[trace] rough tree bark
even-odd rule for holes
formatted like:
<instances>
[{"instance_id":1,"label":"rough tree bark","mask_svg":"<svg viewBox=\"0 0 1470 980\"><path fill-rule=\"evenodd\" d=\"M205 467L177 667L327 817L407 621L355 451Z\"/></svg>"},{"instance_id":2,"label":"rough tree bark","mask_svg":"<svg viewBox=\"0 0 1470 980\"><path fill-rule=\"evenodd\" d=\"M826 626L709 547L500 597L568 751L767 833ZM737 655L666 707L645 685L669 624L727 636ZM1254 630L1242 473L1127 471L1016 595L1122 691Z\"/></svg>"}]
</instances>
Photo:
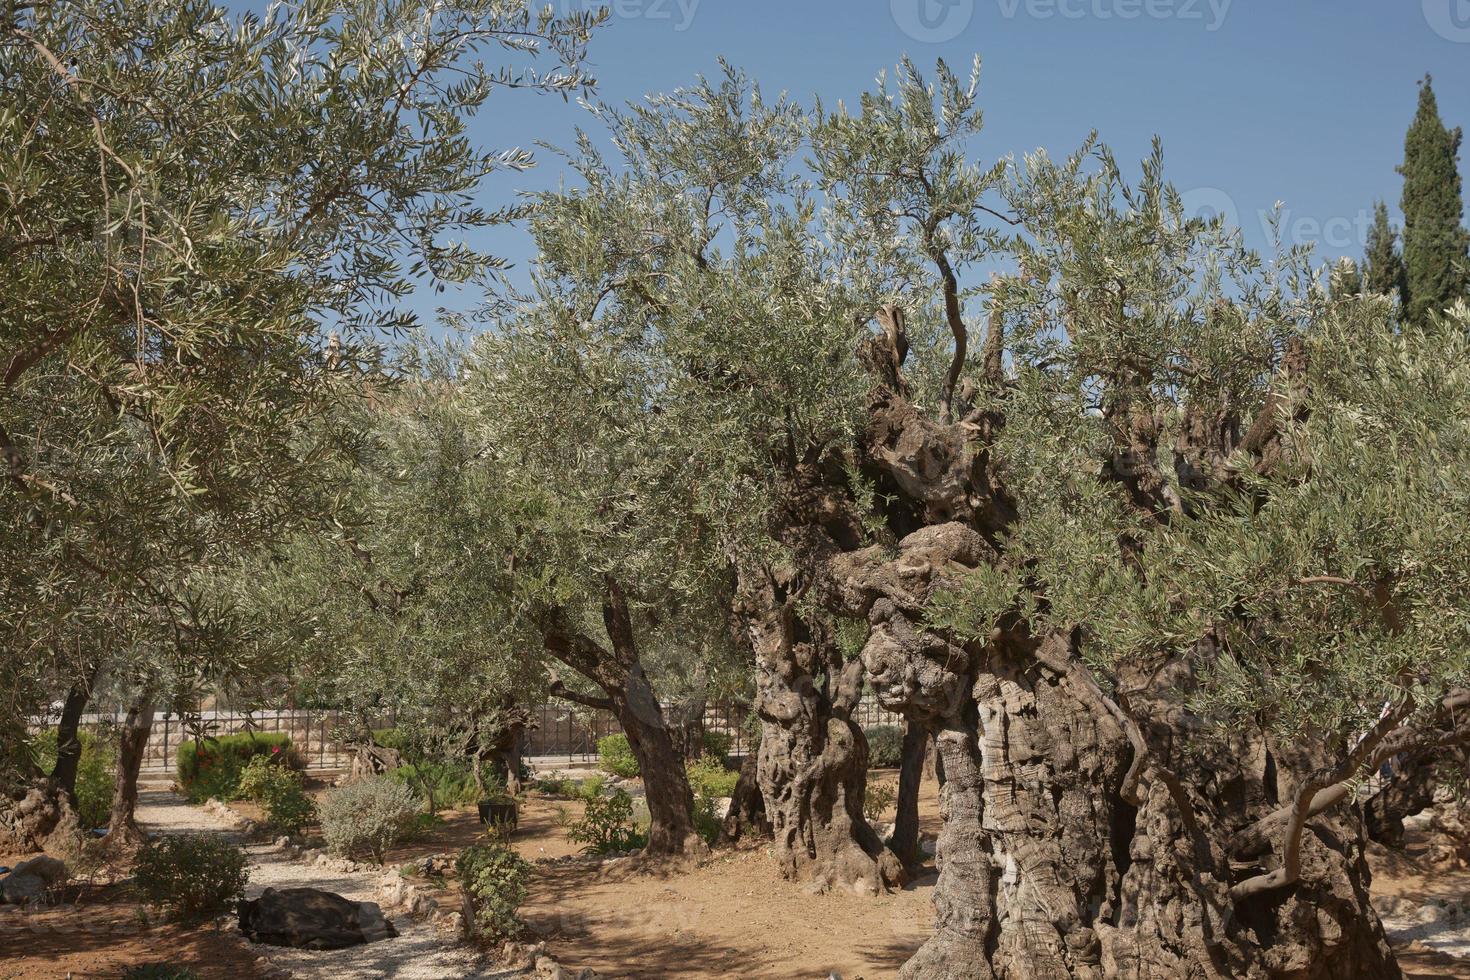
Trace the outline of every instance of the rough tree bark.
<instances>
[{"instance_id":1,"label":"rough tree bark","mask_svg":"<svg viewBox=\"0 0 1470 980\"><path fill-rule=\"evenodd\" d=\"M109 826L104 841L112 848L133 848L146 841L146 836L134 820L138 796L137 784L146 745L150 735L155 712L153 703L149 700L130 706L119 739L119 748Z\"/></svg>"},{"instance_id":2,"label":"rough tree bark","mask_svg":"<svg viewBox=\"0 0 1470 980\"><path fill-rule=\"evenodd\" d=\"M749 752L743 759L729 809L723 819L720 843L732 843L743 838L766 838L772 835L773 829L766 813L763 794L760 789L757 752Z\"/></svg>"},{"instance_id":3,"label":"rough tree bark","mask_svg":"<svg viewBox=\"0 0 1470 980\"><path fill-rule=\"evenodd\" d=\"M741 608L756 658L756 711L763 724L757 771L766 813L772 826L779 866L786 877L810 882L815 889L846 888L862 894L876 894L905 883L902 863L882 842L863 814L868 762L867 740L851 715L863 693L862 664L856 660L845 664L829 631L797 614L800 596L774 572L759 586L748 589Z\"/></svg>"},{"instance_id":4,"label":"rough tree bark","mask_svg":"<svg viewBox=\"0 0 1470 980\"><path fill-rule=\"evenodd\" d=\"M1452 766L1459 771L1465 771L1467 753L1465 746L1453 746L1445 749L1407 753L1393 759L1379 790L1362 805L1368 836L1384 846L1397 847L1403 843L1404 819L1422 812L1433 804L1440 782L1439 777L1441 766Z\"/></svg>"},{"instance_id":5,"label":"rough tree bark","mask_svg":"<svg viewBox=\"0 0 1470 980\"><path fill-rule=\"evenodd\" d=\"M639 764L650 815L649 842L644 852L651 855L681 855L702 853L706 848L694 828L692 816L693 797L684 767L654 691L641 662L627 599L618 582L610 577L606 579L602 617L611 648L577 630L563 610L550 610L543 615L541 625L544 647L551 656L581 674L604 692L604 697L589 697L554 683L552 693L592 708L613 710Z\"/></svg>"}]
</instances>

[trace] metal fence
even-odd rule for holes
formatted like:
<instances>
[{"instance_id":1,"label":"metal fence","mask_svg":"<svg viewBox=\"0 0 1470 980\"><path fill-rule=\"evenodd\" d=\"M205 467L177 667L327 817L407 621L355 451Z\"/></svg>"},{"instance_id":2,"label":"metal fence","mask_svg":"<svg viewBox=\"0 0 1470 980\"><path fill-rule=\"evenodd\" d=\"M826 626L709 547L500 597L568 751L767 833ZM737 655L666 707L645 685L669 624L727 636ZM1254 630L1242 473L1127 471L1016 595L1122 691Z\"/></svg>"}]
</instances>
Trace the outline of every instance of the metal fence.
<instances>
[{"instance_id":1,"label":"metal fence","mask_svg":"<svg viewBox=\"0 0 1470 980\"><path fill-rule=\"evenodd\" d=\"M334 709L278 709L247 712L203 711L199 718L210 737L247 732L287 734L311 771L335 771L349 767L353 751L331 737L341 720L341 712ZM622 731L612 711L588 709L560 702L544 703L532 711L534 727L526 733L523 755L542 765L590 763L597 759L597 739ZM179 744L194 737L176 714L157 714L144 753L142 773L153 776L175 772ZM752 727L746 720L751 712L747 706L711 702L705 710L705 730L729 736L732 756L742 756L753 749ZM863 727L901 724L901 717L884 710L870 697L859 704L853 718ZM127 712L120 710L83 715L81 725L87 729L122 725ZM56 717L34 718L29 728L35 733L56 725ZM395 720L389 716L373 727L391 727Z\"/></svg>"},{"instance_id":2,"label":"metal fence","mask_svg":"<svg viewBox=\"0 0 1470 980\"><path fill-rule=\"evenodd\" d=\"M345 768L353 755L348 748L329 737L340 721L340 712L332 709L316 710L282 708L250 712L202 711L198 722L211 737L248 732L263 733L286 733L310 770L327 771ZM154 776L175 771L179 743L194 738L194 731L186 728L178 715L165 712L156 715L144 752L141 773ZM107 727L121 728L127 711L117 709L110 712L96 712L82 715L81 728L93 731ZM32 720L30 730L37 732L56 725L57 719L51 716Z\"/></svg>"}]
</instances>

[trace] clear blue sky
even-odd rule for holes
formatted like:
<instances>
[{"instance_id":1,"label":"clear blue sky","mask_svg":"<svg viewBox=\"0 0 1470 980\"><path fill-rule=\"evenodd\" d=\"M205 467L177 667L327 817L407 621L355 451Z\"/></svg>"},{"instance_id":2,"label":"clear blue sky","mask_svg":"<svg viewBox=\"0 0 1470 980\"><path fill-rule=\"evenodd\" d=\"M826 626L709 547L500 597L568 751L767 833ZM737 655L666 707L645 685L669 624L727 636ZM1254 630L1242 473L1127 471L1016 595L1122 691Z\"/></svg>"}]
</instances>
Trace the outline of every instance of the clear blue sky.
<instances>
[{"instance_id":1,"label":"clear blue sky","mask_svg":"<svg viewBox=\"0 0 1470 980\"><path fill-rule=\"evenodd\" d=\"M1432 72L1445 122L1470 128L1470 0L783 0L606 0L614 12L591 52L603 100L621 102L688 83L699 73L714 73L720 56L749 71L768 92L851 100L906 51L922 67L940 56L962 69L977 51L984 60L981 93L988 126L973 148L983 160L1044 147L1057 156L1074 149L1094 127L1124 163L1145 157L1154 134L1163 137L1167 175L1192 204L1232 208L1251 245L1267 247L1260 215L1280 199L1288 211L1285 229L1292 240L1317 242L1324 256L1360 255L1366 221L1376 198L1388 199L1396 222L1404 132L1415 110L1418 79ZM584 112L555 98L502 94L474 124L489 146L525 145L539 138L567 146L574 124L590 122ZM485 189L492 200L525 188L552 186L563 176L558 158L542 152L536 172L497 179ZM490 238L498 252L524 266L529 251L524 232L506 229ZM552 0L563 6L591 7L589 0Z\"/></svg>"}]
</instances>

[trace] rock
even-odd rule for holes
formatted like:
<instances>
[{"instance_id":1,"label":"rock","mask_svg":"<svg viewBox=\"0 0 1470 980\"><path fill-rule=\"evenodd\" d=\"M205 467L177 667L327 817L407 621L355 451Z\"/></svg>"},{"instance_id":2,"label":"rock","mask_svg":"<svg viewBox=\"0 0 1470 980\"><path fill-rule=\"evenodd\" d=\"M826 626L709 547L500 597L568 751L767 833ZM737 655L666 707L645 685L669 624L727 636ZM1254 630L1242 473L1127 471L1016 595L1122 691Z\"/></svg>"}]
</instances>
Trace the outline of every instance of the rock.
<instances>
[{"instance_id":1,"label":"rock","mask_svg":"<svg viewBox=\"0 0 1470 980\"><path fill-rule=\"evenodd\" d=\"M19 863L12 870L11 875L29 875L39 878L49 885L64 883L68 877L65 863L59 859L46 855L41 855Z\"/></svg>"},{"instance_id":2,"label":"rock","mask_svg":"<svg viewBox=\"0 0 1470 980\"><path fill-rule=\"evenodd\" d=\"M275 889L267 888L258 899L239 903L239 925L242 932L253 941L274 945L315 950L339 949L398 936L397 932L376 903L351 901L339 895L312 888Z\"/></svg>"},{"instance_id":3,"label":"rock","mask_svg":"<svg viewBox=\"0 0 1470 980\"><path fill-rule=\"evenodd\" d=\"M920 849L925 855L932 856L936 856L937 846L937 840L923 839L920 843Z\"/></svg>"},{"instance_id":4,"label":"rock","mask_svg":"<svg viewBox=\"0 0 1470 980\"><path fill-rule=\"evenodd\" d=\"M0 881L0 904L27 904L44 900L48 886L44 880L34 875L19 875L12 873Z\"/></svg>"}]
</instances>

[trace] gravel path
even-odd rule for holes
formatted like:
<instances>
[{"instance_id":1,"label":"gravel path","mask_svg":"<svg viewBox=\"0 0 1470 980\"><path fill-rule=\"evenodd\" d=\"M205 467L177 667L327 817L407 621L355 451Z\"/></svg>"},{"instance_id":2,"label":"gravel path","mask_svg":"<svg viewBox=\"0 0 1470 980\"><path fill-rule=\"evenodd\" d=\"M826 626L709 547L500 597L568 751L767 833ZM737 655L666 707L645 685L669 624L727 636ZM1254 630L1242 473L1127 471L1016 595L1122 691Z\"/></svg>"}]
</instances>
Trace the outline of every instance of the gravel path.
<instances>
[{"instance_id":1,"label":"gravel path","mask_svg":"<svg viewBox=\"0 0 1470 980\"><path fill-rule=\"evenodd\" d=\"M401 914L389 917L400 935L391 939L335 951L311 951L261 945L256 947L275 965L304 978L330 978L334 980L450 980L455 977L500 980L518 975L516 971L481 969L472 950L441 935L433 927ZM247 844L236 830L212 814L191 805L171 791L149 790L140 791L137 818L148 831L157 833L214 832L243 845L250 857L250 878L246 896L254 898L267 887L311 887L333 892L355 901L375 901L376 872L342 873L285 858L274 845Z\"/></svg>"}]
</instances>

